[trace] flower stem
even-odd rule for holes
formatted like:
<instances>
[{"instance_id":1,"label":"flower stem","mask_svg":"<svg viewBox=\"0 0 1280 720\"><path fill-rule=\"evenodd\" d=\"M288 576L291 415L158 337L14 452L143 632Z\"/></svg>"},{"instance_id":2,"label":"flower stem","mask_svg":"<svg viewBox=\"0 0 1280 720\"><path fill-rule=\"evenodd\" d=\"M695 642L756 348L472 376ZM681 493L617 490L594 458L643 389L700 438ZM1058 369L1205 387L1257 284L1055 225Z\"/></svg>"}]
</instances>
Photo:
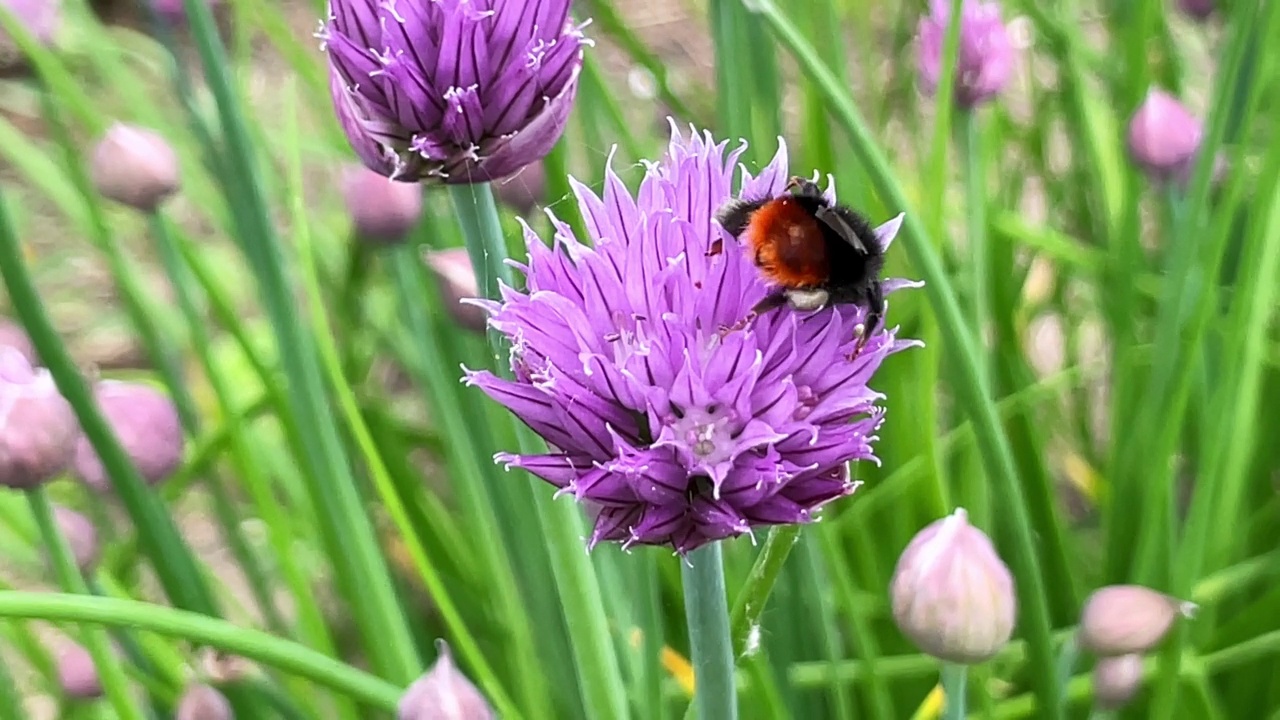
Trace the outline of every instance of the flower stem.
<instances>
[{"instance_id":1,"label":"flower stem","mask_svg":"<svg viewBox=\"0 0 1280 720\"><path fill-rule=\"evenodd\" d=\"M66 539L57 525L52 507L43 489L38 487L26 493L31 510L59 583L67 592L85 595L89 592ZM118 658L111 647L107 633L101 627L85 627L82 638L98 673L102 687L116 714L123 720L143 720L144 715L131 696L127 677Z\"/></svg>"},{"instance_id":2,"label":"flower stem","mask_svg":"<svg viewBox=\"0 0 1280 720\"><path fill-rule=\"evenodd\" d=\"M961 720L965 718L967 705L966 696L967 690L968 666L947 663L942 666L941 673L941 680L945 697L943 720Z\"/></svg>"},{"instance_id":3,"label":"flower stem","mask_svg":"<svg viewBox=\"0 0 1280 720\"><path fill-rule=\"evenodd\" d=\"M207 645L312 681L381 711L394 711L401 695L402 688L303 645L253 629L238 627L226 621L206 615L133 600L43 592L0 591L0 618L35 619L57 622L79 622L129 628L183 639L195 644Z\"/></svg>"},{"instance_id":4,"label":"flower stem","mask_svg":"<svg viewBox=\"0 0 1280 720\"><path fill-rule=\"evenodd\" d=\"M720 542L714 542L690 553L682 569L682 575L685 605L695 677L695 702L699 720L736 720L737 714L733 645L729 630L729 621Z\"/></svg>"},{"instance_id":5,"label":"flower stem","mask_svg":"<svg viewBox=\"0 0 1280 720\"><path fill-rule=\"evenodd\" d=\"M782 525L771 529L766 541L734 603L731 619L735 658L740 653L750 654L749 639L751 632L758 624L769 597L786 561L799 538L801 525Z\"/></svg>"},{"instance_id":6,"label":"flower stem","mask_svg":"<svg viewBox=\"0 0 1280 720\"><path fill-rule=\"evenodd\" d=\"M565 610L586 716L626 719L629 715L624 683L612 641L596 574L590 558L582 550L582 519L578 508L567 508L540 495L535 505L550 554L553 573ZM488 182L468 185L449 185L450 192L480 290L487 298L498 299L498 280L512 284L511 268L506 264L507 250L491 186ZM522 438L520 452L545 452L545 446L524 442L528 435L517 422L517 436ZM488 338L495 357L502 357L500 336L491 331ZM727 639L727 615L725 611L725 634Z\"/></svg>"}]
</instances>

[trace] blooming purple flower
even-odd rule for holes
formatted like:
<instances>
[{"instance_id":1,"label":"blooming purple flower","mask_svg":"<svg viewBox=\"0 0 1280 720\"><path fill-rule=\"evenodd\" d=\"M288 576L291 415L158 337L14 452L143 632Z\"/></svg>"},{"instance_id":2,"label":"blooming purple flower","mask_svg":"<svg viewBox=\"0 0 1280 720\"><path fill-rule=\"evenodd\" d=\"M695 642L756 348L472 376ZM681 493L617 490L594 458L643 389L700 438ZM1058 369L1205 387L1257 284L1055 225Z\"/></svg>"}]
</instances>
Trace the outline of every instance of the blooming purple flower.
<instances>
[{"instance_id":1,"label":"blooming purple flower","mask_svg":"<svg viewBox=\"0 0 1280 720\"><path fill-rule=\"evenodd\" d=\"M1007 28L1002 21L997 4L963 0L955 72L954 100L962 108L972 108L992 98L1002 90L1012 76L1016 53ZM950 20L951 0L931 0L929 13L920 20L918 31L918 61L924 90L931 95L936 92L942 70L944 45Z\"/></svg>"},{"instance_id":2,"label":"blooming purple flower","mask_svg":"<svg viewBox=\"0 0 1280 720\"><path fill-rule=\"evenodd\" d=\"M372 170L397 179L468 183L500 179L545 156L563 133L576 91L586 38L568 18L569 0L441 0L410 2L403 0L331 0L329 21L320 32L330 60L331 90L339 119L360 159Z\"/></svg>"},{"instance_id":3,"label":"blooming purple flower","mask_svg":"<svg viewBox=\"0 0 1280 720\"><path fill-rule=\"evenodd\" d=\"M808 522L817 508L854 490L847 462L875 459L871 447L884 414L867 383L887 355L917 344L881 327L851 360L867 311L848 304L805 313L784 307L744 323L751 308L771 291L742 247L712 219L717 209L731 198L737 159L746 145L730 150L707 135L684 137L675 129L664 160L650 165L635 197L610 169L602 195L572 181L592 244L583 244L568 225L554 217L556 247L547 247L526 224L526 292L503 286L501 302L472 300L490 313L489 325L511 340L512 381L485 371L467 371L465 380L504 405L554 446L544 455L499 454L496 460L529 471L586 504L596 518L589 542L669 545L682 554L708 542L747 533L755 526ZM757 177L742 170L741 197L756 199L782 193L789 177L784 144ZM887 246L901 225L901 215L875 230ZM889 280L886 292L914 283Z\"/></svg>"}]
</instances>

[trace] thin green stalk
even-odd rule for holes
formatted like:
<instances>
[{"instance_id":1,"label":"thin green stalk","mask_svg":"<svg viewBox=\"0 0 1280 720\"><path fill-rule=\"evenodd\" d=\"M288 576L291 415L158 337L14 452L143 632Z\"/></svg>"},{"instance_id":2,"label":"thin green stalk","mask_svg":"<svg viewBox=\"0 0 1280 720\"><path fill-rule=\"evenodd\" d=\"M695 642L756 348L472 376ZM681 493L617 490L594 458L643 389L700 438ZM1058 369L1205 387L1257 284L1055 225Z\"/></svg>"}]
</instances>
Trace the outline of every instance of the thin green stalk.
<instances>
[{"instance_id":1,"label":"thin green stalk","mask_svg":"<svg viewBox=\"0 0 1280 720\"><path fill-rule=\"evenodd\" d=\"M967 699L968 666L944 663L941 669L941 681L945 698L942 720L962 720L966 717Z\"/></svg>"},{"instance_id":2,"label":"thin green stalk","mask_svg":"<svg viewBox=\"0 0 1280 720\"><path fill-rule=\"evenodd\" d=\"M42 487L26 491L29 506L40 533L42 543L48 552L59 583L66 592L88 596L89 592L66 538L58 527L52 506ZM120 720L144 720L145 716L132 697L123 665L111 646L109 635L100 627L85 627L82 636L84 645L92 658L105 694Z\"/></svg>"},{"instance_id":3,"label":"thin green stalk","mask_svg":"<svg viewBox=\"0 0 1280 720\"><path fill-rule=\"evenodd\" d=\"M712 542L690 553L682 567L683 592L690 639L691 657L695 675L695 701L699 720L735 720L738 716L733 643L730 631L721 547L720 542Z\"/></svg>"},{"instance_id":4,"label":"thin green stalk","mask_svg":"<svg viewBox=\"0 0 1280 720\"><path fill-rule=\"evenodd\" d=\"M42 360L50 371L61 393L74 408L83 430L114 482L117 493L133 520L140 542L170 600L177 606L216 615L214 600L186 545L178 533L172 519L153 493L148 489L106 421L98 410L91 390L56 333L33 283L11 224L7 200L0 193L0 271L16 314L28 332Z\"/></svg>"},{"instance_id":5,"label":"thin green stalk","mask_svg":"<svg viewBox=\"0 0 1280 720\"><path fill-rule=\"evenodd\" d=\"M778 526L771 529L766 540L734 602L731 617L732 634L735 656L753 653L751 636L758 633L760 620L773 589L789 556L799 538L801 526L792 524Z\"/></svg>"},{"instance_id":6,"label":"thin green stalk","mask_svg":"<svg viewBox=\"0 0 1280 720\"><path fill-rule=\"evenodd\" d=\"M1009 444L981 370L981 361L953 288L934 245L922 222L911 219L910 204L884 156L845 89L841 87L815 49L809 44L773 0L750 0L781 42L831 103L832 114L848 134L874 185L890 206L908 211L908 220L902 225L901 240L912 263L926 282L924 290L939 319L939 330L958 381L954 392L971 419L994 491L1005 499L1009 523L1009 556L1018 581L1022 629L1031 646L1032 671L1030 675L1042 707L1048 708L1046 717L1052 720L1061 717L1059 700L1062 690L1054 676L1055 659L1051 640L1046 586L1035 556L1036 545L1029 518L1028 505Z\"/></svg>"},{"instance_id":7,"label":"thin green stalk","mask_svg":"<svg viewBox=\"0 0 1280 720\"><path fill-rule=\"evenodd\" d=\"M310 680L379 710L394 712L402 691L399 687L302 645L253 629L238 627L226 621L200 614L132 600L42 592L0 591L0 617L65 622L87 623L130 628L178 638L215 648Z\"/></svg>"},{"instance_id":8,"label":"thin green stalk","mask_svg":"<svg viewBox=\"0 0 1280 720\"><path fill-rule=\"evenodd\" d=\"M21 718L24 713L22 697L19 693L18 688L8 668L8 663L0 663L0 717Z\"/></svg>"}]
</instances>

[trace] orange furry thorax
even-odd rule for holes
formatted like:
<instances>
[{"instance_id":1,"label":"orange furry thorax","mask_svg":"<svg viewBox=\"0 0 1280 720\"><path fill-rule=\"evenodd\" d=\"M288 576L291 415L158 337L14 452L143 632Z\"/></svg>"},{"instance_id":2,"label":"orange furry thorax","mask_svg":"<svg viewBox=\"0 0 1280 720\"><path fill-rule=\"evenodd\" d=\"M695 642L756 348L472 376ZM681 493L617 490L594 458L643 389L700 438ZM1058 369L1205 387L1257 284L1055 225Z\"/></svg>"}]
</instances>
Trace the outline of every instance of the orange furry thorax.
<instances>
[{"instance_id":1,"label":"orange furry thorax","mask_svg":"<svg viewBox=\"0 0 1280 720\"><path fill-rule=\"evenodd\" d=\"M829 276L828 256L825 236L816 218L797 202L788 197L780 197L765 204L752 214L744 234L752 249L754 262L770 281L790 289L821 286Z\"/></svg>"}]
</instances>

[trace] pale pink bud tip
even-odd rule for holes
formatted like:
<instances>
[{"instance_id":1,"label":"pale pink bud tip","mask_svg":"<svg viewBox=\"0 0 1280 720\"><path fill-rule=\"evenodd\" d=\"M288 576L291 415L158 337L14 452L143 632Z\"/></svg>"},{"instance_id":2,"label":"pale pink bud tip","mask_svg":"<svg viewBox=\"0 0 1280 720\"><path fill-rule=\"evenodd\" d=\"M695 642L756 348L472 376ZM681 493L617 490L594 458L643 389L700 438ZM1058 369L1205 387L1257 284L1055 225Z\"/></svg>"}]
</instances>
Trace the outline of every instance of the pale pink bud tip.
<instances>
[{"instance_id":1,"label":"pale pink bud tip","mask_svg":"<svg viewBox=\"0 0 1280 720\"><path fill-rule=\"evenodd\" d=\"M1135 585L1114 585L1098 589L1086 599L1081 615L1079 634L1082 647L1100 656L1115 656L1146 652L1157 646L1166 636L1179 616L1192 617L1197 607L1194 603L1185 602L1143 586Z\"/></svg>"},{"instance_id":2,"label":"pale pink bud tip","mask_svg":"<svg viewBox=\"0 0 1280 720\"><path fill-rule=\"evenodd\" d=\"M106 380L95 385L95 396L101 412L142 477L148 484L155 485L168 478L181 464L185 442L176 406L167 395L146 384ZM88 485L100 491L108 490L112 485L92 445L86 437L81 436L77 443L73 464L76 475Z\"/></svg>"},{"instance_id":3,"label":"pale pink bud tip","mask_svg":"<svg viewBox=\"0 0 1280 720\"><path fill-rule=\"evenodd\" d=\"M1179 0L1178 5L1183 13L1199 21L1207 20L1214 13L1217 4L1216 0Z\"/></svg>"},{"instance_id":4,"label":"pale pink bud tip","mask_svg":"<svg viewBox=\"0 0 1280 720\"><path fill-rule=\"evenodd\" d=\"M65 470L79 430L78 422L72 408L60 394L48 371L34 367L20 351L8 346L0 346L0 486L21 489L30 489L53 479Z\"/></svg>"},{"instance_id":5,"label":"pale pink bud tip","mask_svg":"<svg viewBox=\"0 0 1280 720\"><path fill-rule=\"evenodd\" d=\"M208 685L202 684L196 684L188 687L181 698L174 716L174 720L234 720L233 708L227 698L218 690Z\"/></svg>"},{"instance_id":6,"label":"pale pink bud tip","mask_svg":"<svg viewBox=\"0 0 1280 720\"><path fill-rule=\"evenodd\" d=\"M455 666L448 648L444 641L438 641L439 657L430 670L408 688L399 701L397 720L491 720L494 716L493 710L482 695Z\"/></svg>"},{"instance_id":7,"label":"pale pink bud tip","mask_svg":"<svg viewBox=\"0 0 1280 720\"><path fill-rule=\"evenodd\" d=\"M21 353L28 363L33 365L37 363L37 357L34 347L29 338L21 326L7 318L0 318L0 346L10 347Z\"/></svg>"},{"instance_id":8,"label":"pale pink bud tip","mask_svg":"<svg viewBox=\"0 0 1280 720\"><path fill-rule=\"evenodd\" d=\"M82 514L68 508L59 506L54 508L56 522L67 541L79 569L85 574L90 573L96 565L100 556L98 533L92 522Z\"/></svg>"},{"instance_id":9,"label":"pale pink bud tip","mask_svg":"<svg viewBox=\"0 0 1280 720\"><path fill-rule=\"evenodd\" d=\"M1174 97L1160 89L1152 89L1130 120L1127 136L1128 151L1132 160L1155 180L1170 180L1185 176L1194 162L1202 140L1203 132L1201 122Z\"/></svg>"},{"instance_id":10,"label":"pale pink bud tip","mask_svg":"<svg viewBox=\"0 0 1280 720\"><path fill-rule=\"evenodd\" d=\"M91 656L87 650L77 645L69 648L58 658L57 671L60 688L65 696L72 699L85 700L99 698L104 694L99 676Z\"/></svg>"},{"instance_id":11,"label":"pale pink bud tip","mask_svg":"<svg viewBox=\"0 0 1280 720\"><path fill-rule=\"evenodd\" d=\"M1012 575L997 554L989 538L980 530L969 525L966 511L962 509L923 528L911 541L899 558L891 583L891 602L895 621L902 632L923 651L945 661L964 664L982 663L997 654L1010 640L1016 621L1016 600Z\"/></svg>"},{"instance_id":12,"label":"pale pink bud tip","mask_svg":"<svg viewBox=\"0 0 1280 720\"><path fill-rule=\"evenodd\" d=\"M90 170L95 187L106 198L144 212L152 212L180 187L179 163L173 148L158 134L148 129L116 123L111 127L99 142L93 153Z\"/></svg>"},{"instance_id":13,"label":"pale pink bud tip","mask_svg":"<svg viewBox=\"0 0 1280 720\"><path fill-rule=\"evenodd\" d=\"M955 66L953 100L962 108L972 108L994 98L1011 79L1017 57L1016 50L996 4L964 0L961 11L958 52ZM922 89L932 96L939 86L951 7L951 0L931 0L929 14L922 18L918 27L917 50Z\"/></svg>"},{"instance_id":14,"label":"pale pink bud tip","mask_svg":"<svg viewBox=\"0 0 1280 720\"><path fill-rule=\"evenodd\" d=\"M342 194L356 234L359 240L378 245L390 245L402 242L418 223L423 206L421 185L394 181L361 166L350 166L344 171L342 179Z\"/></svg>"},{"instance_id":15,"label":"pale pink bud tip","mask_svg":"<svg viewBox=\"0 0 1280 720\"><path fill-rule=\"evenodd\" d=\"M1093 680L1095 703L1099 708L1106 710L1118 709L1129 703L1136 694L1141 685L1143 673L1143 664L1141 654L1128 654L1115 657L1105 657L1098 660L1093 671Z\"/></svg>"},{"instance_id":16,"label":"pale pink bud tip","mask_svg":"<svg viewBox=\"0 0 1280 720\"><path fill-rule=\"evenodd\" d=\"M426 263L433 272L443 306L455 322L461 327L483 333L486 328L487 314L482 308L472 304L463 303L462 299L473 298L480 294L469 254L465 248L451 248L445 250L427 251L424 256Z\"/></svg>"}]
</instances>

